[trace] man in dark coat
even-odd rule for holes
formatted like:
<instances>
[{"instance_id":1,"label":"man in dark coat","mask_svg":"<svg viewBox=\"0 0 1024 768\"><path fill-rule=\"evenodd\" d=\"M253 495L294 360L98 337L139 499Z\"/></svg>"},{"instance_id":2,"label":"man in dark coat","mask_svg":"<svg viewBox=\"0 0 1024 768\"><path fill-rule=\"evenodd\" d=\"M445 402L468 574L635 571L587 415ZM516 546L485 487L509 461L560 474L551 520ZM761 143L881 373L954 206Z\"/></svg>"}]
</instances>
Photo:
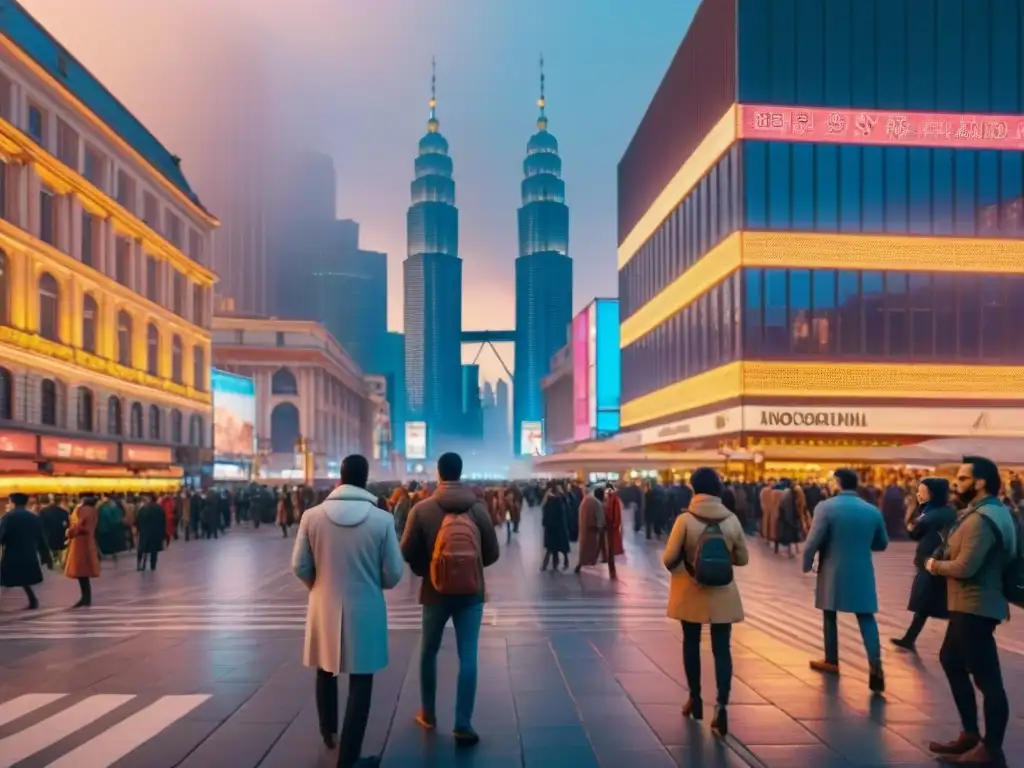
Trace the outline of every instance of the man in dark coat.
<instances>
[{"instance_id":1,"label":"man in dark coat","mask_svg":"<svg viewBox=\"0 0 1024 768\"><path fill-rule=\"evenodd\" d=\"M150 571L155 570L157 561L157 555L162 550L165 537L165 518L163 509L156 501L155 496L148 494L144 497L145 501L136 514L136 525L138 532L137 557L137 571L144 571L146 556L149 555Z\"/></svg>"},{"instance_id":2,"label":"man in dark coat","mask_svg":"<svg viewBox=\"0 0 1024 768\"><path fill-rule=\"evenodd\" d=\"M50 552L58 556L58 562L63 562L60 553L65 552L67 545L67 538L66 533L70 523L70 515L68 511L62 504L63 498L56 496L51 496L50 503L40 511L39 516Z\"/></svg>"},{"instance_id":3,"label":"man in dark coat","mask_svg":"<svg viewBox=\"0 0 1024 768\"><path fill-rule=\"evenodd\" d=\"M46 541L42 523L38 516L27 509L28 495L20 493L14 493L9 496L14 508L0 518L0 547L2 551L0 558L0 586L8 588L21 586L29 600L27 610L37 610L39 604L32 587L44 581L39 560L52 568L52 560Z\"/></svg>"}]
</instances>

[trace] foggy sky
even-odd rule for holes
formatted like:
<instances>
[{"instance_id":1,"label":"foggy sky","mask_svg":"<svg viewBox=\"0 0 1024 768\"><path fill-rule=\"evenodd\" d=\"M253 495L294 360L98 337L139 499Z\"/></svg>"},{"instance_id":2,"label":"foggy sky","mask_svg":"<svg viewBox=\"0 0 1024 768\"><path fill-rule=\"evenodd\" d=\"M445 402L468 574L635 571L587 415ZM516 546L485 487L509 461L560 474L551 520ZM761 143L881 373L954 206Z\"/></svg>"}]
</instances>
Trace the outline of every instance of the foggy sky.
<instances>
[{"instance_id":1,"label":"foggy sky","mask_svg":"<svg viewBox=\"0 0 1024 768\"><path fill-rule=\"evenodd\" d=\"M401 266L406 248L405 219L417 142L426 129L431 55L438 60L438 115L454 161L464 275L464 324L467 329L512 327L514 315L514 260L517 254L516 214L526 141L535 129L539 54L546 59L549 128L560 142L571 222L570 253L575 262L574 309L596 297L616 295L615 168L689 23L698 0L227 0L21 0L24 5L182 160L190 181L202 176L200 164L262 161L259 156L228 157L235 142L231 134L247 130L279 157L303 148L331 154L338 173L338 215L360 221L362 247L389 253L389 325L402 328ZM482 355L485 378L493 379L501 369Z\"/></svg>"}]
</instances>

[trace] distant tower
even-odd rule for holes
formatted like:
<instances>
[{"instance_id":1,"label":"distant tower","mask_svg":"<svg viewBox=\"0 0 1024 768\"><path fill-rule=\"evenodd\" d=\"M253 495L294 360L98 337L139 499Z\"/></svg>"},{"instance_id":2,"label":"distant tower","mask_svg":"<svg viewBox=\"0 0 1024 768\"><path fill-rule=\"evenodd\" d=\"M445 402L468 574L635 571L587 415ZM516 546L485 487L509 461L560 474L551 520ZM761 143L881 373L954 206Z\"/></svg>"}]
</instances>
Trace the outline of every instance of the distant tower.
<instances>
[{"instance_id":1,"label":"distant tower","mask_svg":"<svg viewBox=\"0 0 1024 768\"><path fill-rule=\"evenodd\" d=\"M526 421L541 422L543 418L543 402L541 381L548 372L550 359L566 342L572 315L572 262L569 256L569 212L565 200L565 184L561 177L561 162L556 138L549 132L546 114L545 77L541 58L538 130L529 140L523 168L525 177L521 184L522 204L518 212L519 240L519 255L516 261L516 325L512 436L515 454L521 455L522 422Z\"/></svg>"},{"instance_id":2,"label":"distant tower","mask_svg":"<svg viewBox=\"0 0 1024 768\"><path fill-rule=\"evenodd\" d=\"M455 205L455 187L452 162L447 141L440 133L436 110L436 70L432 75L427 132L419 141L419 153L415 161L415 178L411 185L411 204L407 214L407 257L404 263L404 324L405 328L406 420L427 422L428 452L432 457L448 442L459 435L462 418L461 385L462 263L458 255L458 211Z\"/></svg>"}]
</instances>

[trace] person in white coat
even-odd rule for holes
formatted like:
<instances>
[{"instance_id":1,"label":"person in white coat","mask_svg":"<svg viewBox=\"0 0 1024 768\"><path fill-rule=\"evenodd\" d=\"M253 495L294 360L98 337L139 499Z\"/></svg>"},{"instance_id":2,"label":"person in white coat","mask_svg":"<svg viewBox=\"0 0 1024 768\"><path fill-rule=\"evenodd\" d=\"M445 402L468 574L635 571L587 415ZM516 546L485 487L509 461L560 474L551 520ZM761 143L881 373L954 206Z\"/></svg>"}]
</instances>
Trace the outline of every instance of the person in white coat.
<instances>
[{"instance_id":1,"label":"person in white coat","mask_svg":"<svg viewBox=\"0 0 1024 768\"><path fill-rule=\"evenodd\" d=\"M316 697L321 734L327 747L333 749L338 722L337 674L349 674L349 690L339 746L338 768L378 766L379 757L360 757L372 699L373 675L388 665L388 623L384 590L396 587L403 573L403 560L391 514L378 508L376 496L366 490L370 466L364 456L346 456L341 465L341 483L323 503L303 514L293 552L292 567L296 576L309 588L305 641L304 664L317 670Z\"/></svg>"}]
</instances>

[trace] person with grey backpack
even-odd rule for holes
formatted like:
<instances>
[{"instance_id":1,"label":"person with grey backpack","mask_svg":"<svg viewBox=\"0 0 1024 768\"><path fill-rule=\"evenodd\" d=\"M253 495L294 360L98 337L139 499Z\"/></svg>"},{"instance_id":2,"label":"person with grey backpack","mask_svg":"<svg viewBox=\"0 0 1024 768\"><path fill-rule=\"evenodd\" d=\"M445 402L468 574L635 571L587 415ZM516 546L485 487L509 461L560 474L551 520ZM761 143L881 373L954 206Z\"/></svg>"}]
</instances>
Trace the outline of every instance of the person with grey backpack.
<instances>
[{"instance_id":1,"label":"person with grey backpack","mask_svg":"<svg viewBox=\"0 0 1024 768\"><path fill-rule=\"evenodd\" d=\"M722 480L713 468L701 468L692 473L691 484L694 495L688 507L675 519L663 557L663 564L672 573L667 613L668 617L681 621L683 633L683 660L690 696L683 708L683 716L703 720L700 645L703 624L710 625L717 693L717 709L711 724L712 731L723 738L728 732L727 708L732 681L731 626L745 619L738 585L734 579L734 567L747 565L749 558L745 535L739 519L722 502L724 488Z\"/></svg>"}]
</instances>

